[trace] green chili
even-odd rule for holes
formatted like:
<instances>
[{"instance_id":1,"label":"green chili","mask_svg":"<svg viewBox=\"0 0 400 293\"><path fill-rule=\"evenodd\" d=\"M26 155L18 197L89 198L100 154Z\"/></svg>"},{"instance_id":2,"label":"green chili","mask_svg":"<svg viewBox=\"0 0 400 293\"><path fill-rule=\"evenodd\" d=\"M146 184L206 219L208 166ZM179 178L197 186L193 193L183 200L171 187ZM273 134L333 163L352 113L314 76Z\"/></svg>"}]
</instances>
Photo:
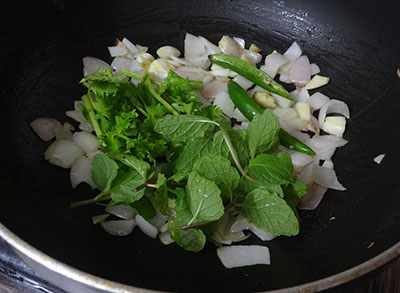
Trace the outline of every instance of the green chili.
<instances>
[{"instance_id":1,"label":"green chili","mask_svg":"<svg viewBox=\"0 0 400 293\"><path fill-rule=\"evenodd\" d=\"M263 111L259 105L255 103L253 99L250 98L245 90L238 84L232 81L228 82L228 89L229 95L231 99L235 105L245 117L251 121L255 116L257 114L262 114ZM278 135L280 140L280 144L284 146L300 152L312 155L316 155L314 151L295 137L291 135L281 128Z\"/></svg>"},{"instance_id":2,"label":"green chili","mask_svg":"<svg viewBox=\"0 0 400 293\"><path fill-rule=\"evenodd\" d=\"M290 100L294 100L283 86L278 83L266 73L260 70L248 63L236 57L228 55L222 54L215 54L209 56L210 61L214 63L223 67L228 68L244 77L252 82L270 92L274 93L283 97Z\"/></svg>"}]
</instances>

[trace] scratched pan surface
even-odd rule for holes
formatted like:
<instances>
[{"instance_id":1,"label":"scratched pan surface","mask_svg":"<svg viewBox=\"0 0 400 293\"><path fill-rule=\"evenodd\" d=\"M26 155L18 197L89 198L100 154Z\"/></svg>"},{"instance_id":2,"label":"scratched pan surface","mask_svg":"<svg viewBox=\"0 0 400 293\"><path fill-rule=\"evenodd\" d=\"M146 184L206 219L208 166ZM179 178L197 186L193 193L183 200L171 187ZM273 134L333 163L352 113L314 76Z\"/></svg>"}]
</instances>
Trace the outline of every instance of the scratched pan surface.
<instances>
[{"instance_id":1,"label":"scratched pan surface","mask_svg":"<svg viewBox=\"0 0 400 293\"><path fill-rule=\"evenodd\" d=\"M281 1L174 1L154 1L68 1L58 10L48 1L17 2L3 6L0 60L1 166L1 189L0 222L30 244L52 257L81 270L111 280L137 287L171 291L213 291L226 292L261 291L286 288L326 278L358 265L380 254L400 241L400 191L398 147L400 143L400 80L395 73L400 63L399 25L396 17L400 9L398 1ZM311 60L319 65L323 75L331 76L331 83L322 90L329 96L347 101L352 114L345 137L350 143L338 151L334 158L338 176L348 190L344 192L329 191L318 209L310 212L301 212L301 235L291 238L281 237L267 243L272 255L272 266L257 266L228 270L221 265L211 244L207 244L204 251L196 254L184 251L175 245L165 246L145 236L138 229L128 237L119 238L110 236L91 224L90 217L101 212L101 207L93 206L71 209L69 203L91 197L94 193L84 185L74 190L70 188L68 171L48 164L42 155L47 146L31 130L28 123L38 117L51 117L68 122L64 114L85 91L78 83L82 75L82 56L96 56L110 62L107 47L117 38L127 37L134 42L156 48L167 43L182 48L185 32L202 35L215 42L225 33L256 42L267 54L274 49L282 52L296 39ZM384 152L386 156L381 165L373 163L373 157ZM263 244L252 236L242 244ZM373 240L376 245L366 249Z\"/></svg>"}]
</instances>

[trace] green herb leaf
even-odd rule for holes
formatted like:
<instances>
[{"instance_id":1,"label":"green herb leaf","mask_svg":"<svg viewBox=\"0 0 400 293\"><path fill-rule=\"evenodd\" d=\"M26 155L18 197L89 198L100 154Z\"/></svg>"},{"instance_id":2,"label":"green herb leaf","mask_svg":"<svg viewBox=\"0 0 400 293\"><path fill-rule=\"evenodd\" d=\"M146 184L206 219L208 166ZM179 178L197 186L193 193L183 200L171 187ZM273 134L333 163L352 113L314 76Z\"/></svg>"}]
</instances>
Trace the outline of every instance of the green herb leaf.
<instances>
[{"instance_id":1,"label":"green herb leaf","mask_svg":"<svg viewBox=\"0 0 400 293\"><path fill-rule=\"evenodd\" d=\"M238 172L231 164L229 160L219 155L209 154L209 155L198 158L195 162L193 169L206 178L214 181L220 189L222 195L224 199L228 199L232 200L235 191L238 186L240 176Z\"/></svg>"},{"instance_id":2,"label":"green herb leaf","mask_svg":"<svg viewBox=\"0 0 400 293\"><path fill-rule=\"evenodd\" d=\"M293 168L290 160L290 156L286 153L281 153L277 157L267 154L261 154L251 160L249 166L245 170L246 174L260 183L266 186L275 185L281 185L290 182L294 182L293 175Z\"/></svg>"},{"instance_id":3,"label":"green herb leaf","mask_svg":"<svg viewBox=\"0 0 400 293\"><path fill-rule=\"evenodd\" d=\"M279 122L277 117L272 111L267 109L263 113L262 115L257 114L254 118L249 124L247 131L248 143L251 157L261 153L272 152L279 144L279 140L278 135L280 128Z\"/></svg>"},{"instance_id":4,"label":"green herb leaf","mask_svg":"<svg viewBox=\"0 0 400 293\"><path fill-rule=\"evenodd\" d=\"M187 142L193 139L198 138L204 137L207 132L213 130L217 124L216 122L212 121L200 116L190 115L167 115L157 121L154 129L157 133L161 134L164 138L170 141L181 142Z\"/></svg>"},{"instance_id":5,"label":"green herb leaf","mask_svg":"<svg viewBox=\"0 0 400 293\"><path fill-rule=\"evenodd\" d=\"M114 203L124 203L129 204L134 202L140 199L144 195L145 189L142 189L138 191L135 191L136 188L140 186L145 182L138 172L134 171L127 171L120 169L118 172L118 174L114 180L111 187L110 194L111 198Z\"/></svg>"},{"instance_id":6,"label":"green herb leaf","mask_svg":"<svg viewBox=\"0 0 400 293\"><path fill-rule=\"evenodd\" d=\"M93 159L93 163L91 169L92 174L92 178L98 189L106 193L108 192L110 188L113 181L117 175L118 171L118 166L114 160L110 159L107 155L103 154L97 154Z\"/></svg>"},{"instance_id":7,"label":"green herb leaf","mask_svg":"<svg viewBox=\"0 0 400 293\"><path fill-rule=\"evenodd\" d=\"M120 161L123 164L137 171L144 181L148 180L147 176L150 169L150 165L146 162L135 157L136 156L119 153L117 153L113 152L115 153L110 153L109 156L116 160Z\"/></svg>"},{"instance_id":8,"label":"green herb leaf","mask_svg":"<svg viewBox=\"0 0 400 293\"><path fill-rule=\"evenodd\" d=\"M281 198L277 195L266 190L257 189L247 194L247 195L242 205L242 213L250 222L267 232L271 232L277 235L293 236L299 234L299 223L295 214L291 208L284 199Z\"/></svg>"},{"instance_id":9,"label":"green herb leaf","mask_svg":"<svg viewBox=\"0 0 400 293\"><path fill-rule=\"evenodd\" d=\"M203 221L213 221L218 219L222 216L224 212L224 208L220 194L221 192L220 190L214 182L202 176L196 171L193 170L189 175L188 182L186 187L187 197L187 202L190 210L196 219Z\"/></svg>"},{"instance_id":10,"label":"green herb leaf","mask_svg":"<svg viewBox=\"0 0 400 293\"><path fill-rule=\"evenodd\" d=\"M157 189L155 192L155 206L157 207L161 214L166 215L167 215L168 211L168 202L169 200L168 195L168 191L166 182L167 182L165 177L161 172L158 176L156 185Z\"/></svg>"},{"instance_id":11,"label":"green herb leaf","mask_svg":"<svg viewBox=\"0 0 400 293\"><path fill-rule=\"evenodd\" d=\"M276 193L277 194L282 198L284 197L284 192L281 186L279 185L266 185L261 183L257 184L253 182L250 181L244 177L242 177L241 176L239 186L240 184L240 190L241 190L243 194L247 194L252 191L256 189L261 189L266 190L272 193Z\"/></svg>"},{"instance_id":12,"label":"green herb leaf","mask_svg":"<svg viewBox=\"0 0 400 293\"><path fill-rule=\"evenodd\" d=\"M142 196L141 199L130 204L131 207L135 209L137 213L147 220L150 220L155 217L156 213L156 212L151 201L150 200L147 196Z\"/></svg>"},{"instance_id":13,"label":"green herb leaf","mask_svg":"<svg viewBox=\"0 0 400 293\"><path fill-rule=\"evenodd\" d=\"M302 198L303 196L307 194L307 187L301 181L297 180L293 183L290 183L285 186L284 187L284 196L285 200L294 200Z\"/></svg>"}]
</instances>

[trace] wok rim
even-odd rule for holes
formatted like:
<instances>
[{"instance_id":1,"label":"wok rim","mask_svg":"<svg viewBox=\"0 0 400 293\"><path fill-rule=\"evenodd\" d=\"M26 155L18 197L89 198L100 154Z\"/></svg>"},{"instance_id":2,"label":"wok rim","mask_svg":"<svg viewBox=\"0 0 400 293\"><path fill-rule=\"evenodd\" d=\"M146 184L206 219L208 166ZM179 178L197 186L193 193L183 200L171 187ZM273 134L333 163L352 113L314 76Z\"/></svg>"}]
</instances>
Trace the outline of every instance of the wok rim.
<instances>
[{"instance_id":1,"label":"wok rim","mask_svg":"<svg viewBox=\"0 0 400 293\"><path fill-rule=\"evenodd\" d=\"M138 293L163 292L136 287L112 281L87 273L68 265L49 256L32 246L20 238L0 222L0 238L10 245L12 249L20 252L41 265L52 271L60 274L65 277L98 290L104 290L110 292L134 292ZM287 288L263 292L277 293L312 292L328 289L347 282L362 276L386 264L400 256L400 241L388 249L374 257L356 266L331 276L311 282Z\"/></svg>"}]
</instances>

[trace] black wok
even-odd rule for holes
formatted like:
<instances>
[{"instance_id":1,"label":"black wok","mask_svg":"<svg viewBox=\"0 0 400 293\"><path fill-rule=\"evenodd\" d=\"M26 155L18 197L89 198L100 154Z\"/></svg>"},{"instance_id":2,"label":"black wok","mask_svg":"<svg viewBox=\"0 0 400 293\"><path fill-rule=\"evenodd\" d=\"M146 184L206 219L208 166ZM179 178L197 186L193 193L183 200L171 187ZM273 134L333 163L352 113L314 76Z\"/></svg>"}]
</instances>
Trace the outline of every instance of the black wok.
<instances>
[{"instance_id":1,"label":"black wok","mask_svg":"<svg viewBox=\"0 0 400 293\"><path fill-rule=\"evenodd\" d=\"M1 173L0 222L22 239L47 255L82 271L110 280L141 288L170 291L223 292L263 291L286 288L314 282L303 287L310 291L332 286L353 278L389 261L400 253L400 189L398 148L400 144L400 80L395 73L400 63L399 1L335 1L321 0L285 1L240 0L220 1L92 1L8 1L2 4L2 28L0 53ZM98 205L71 209L69 203L91 197L94 193L86 186L79 186L75 191L70 188L68 171L48 164L42 156L48 144L42 142L29 127L29 122L38 117L51 117L68 122L64 114L85 91L78 83L82 75L82 56L94 56L110 62L107 49L116 38L127 37L134 42L156 49L161 45L170 44L182 48L185 32L204 36L215 42L224 34L239 36L258 44L266 54L275 49L282 52L296 39L306 53L332 80L323 93L347 102L352 114L345 136L350 142L333 156L339 180L348 188L346 192L329 191L316 211L301 212L301 234L296 237L281 237L267 243L272 255L272 266L255 266L229 270L224 268L217 258L214 245L208 244L201 253L186 252L176 245L166 246L136 231L128 237L120 238L108 235L98 226L92 225L90 217L103 211ZM373 157L384 152L386 156L380 166L374 162ZM249 238L246 243L262 244L256 238ZM2 228L2 235L13 235ZM316 282L329 276L333 279ZM348 273L336 275L352 268Z\"/></svg>"}]
</instances>

